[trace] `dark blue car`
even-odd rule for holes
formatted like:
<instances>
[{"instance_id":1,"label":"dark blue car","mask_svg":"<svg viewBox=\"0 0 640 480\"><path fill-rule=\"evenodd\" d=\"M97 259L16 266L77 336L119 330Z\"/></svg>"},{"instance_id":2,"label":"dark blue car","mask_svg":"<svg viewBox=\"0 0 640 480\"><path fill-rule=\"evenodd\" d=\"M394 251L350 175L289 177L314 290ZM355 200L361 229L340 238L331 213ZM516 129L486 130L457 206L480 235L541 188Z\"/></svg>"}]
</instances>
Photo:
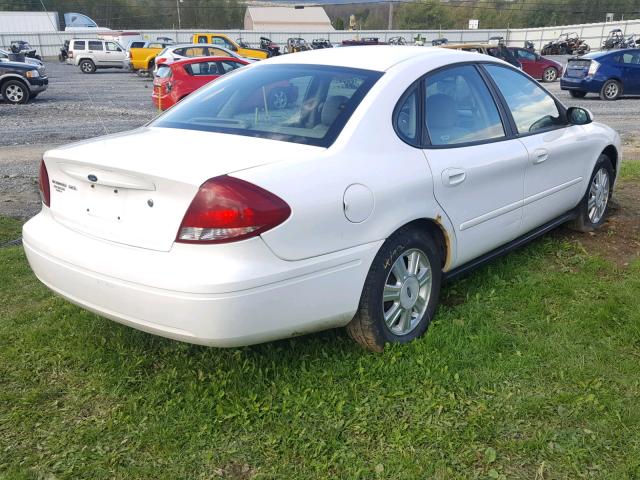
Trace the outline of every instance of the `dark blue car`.
<instances>
[{"instance_id":1,"label":"dark blue car","mask_svg":"<svg viewBox=\"0 0 640 480\"><path fill-rule=\"evenodd\" d=\"M615 100L622 95L640 95L640 49L625 49L612 51L591 53L578 58L570 58L561 81L561 90L568 90L572 97L581 98L588 93L596 93L604 100Z\"/></svg>"}]
</instances>

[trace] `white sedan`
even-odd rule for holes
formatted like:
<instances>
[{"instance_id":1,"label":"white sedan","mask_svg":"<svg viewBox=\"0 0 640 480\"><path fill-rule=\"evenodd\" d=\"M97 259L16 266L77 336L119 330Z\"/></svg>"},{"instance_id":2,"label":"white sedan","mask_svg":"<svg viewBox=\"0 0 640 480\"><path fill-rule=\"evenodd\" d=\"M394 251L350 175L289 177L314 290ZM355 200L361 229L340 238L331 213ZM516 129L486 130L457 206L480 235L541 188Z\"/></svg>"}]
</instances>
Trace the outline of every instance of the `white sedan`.
<instances>
[{"instance_id":1,"label":"white sedan","mask_svg":"<svg viewBox=\"0 0 640 480\"><path fill-rule=\"evenodd\" d=\"M44 156L39 175L44 209L24 226L23 241L29 263L40 280L63 297L102 316L145 331L183 341L214 346L246 345L341 326L366 347L379 352L387 342L407 342L423 334L435 314L441 283L568 221L583 232L602 226L620 163L620 138L612 128L593 122L588 110L565 107L534 80L504 62L484 55L437 48L367 46L310 51L259 62L213 82L142 128L50 150ZM286 86L293 98L285 109L273 110L265 99L273 86Z\"/></svg>"}]
</instances>

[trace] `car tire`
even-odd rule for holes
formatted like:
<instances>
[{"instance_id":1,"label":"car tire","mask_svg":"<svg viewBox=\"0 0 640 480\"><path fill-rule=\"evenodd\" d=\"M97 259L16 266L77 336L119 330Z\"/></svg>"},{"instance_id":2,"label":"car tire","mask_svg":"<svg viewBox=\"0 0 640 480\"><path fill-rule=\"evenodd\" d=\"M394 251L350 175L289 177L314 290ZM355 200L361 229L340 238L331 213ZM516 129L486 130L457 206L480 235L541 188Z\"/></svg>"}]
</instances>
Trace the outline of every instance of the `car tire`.
<instances>
[{"instance_id":1,"label":"car tire","mask_svg":"<svg viewBox=\"0 0 640 480\"><path fill-rule=\"evenodd\" d=\"M277 88L270 91L268 97L268 102L270 107L275 110L281 110L287 107L289 103L289 99L286 90L281 88Z\"/></svg>"},{"instance_id":2,"label":"car tire","mask_svg":"<svg viewBox=\"0 0 640 480\"><path fill-rule=\"evenodd\" d=\"M601 154L598 159L594 168L588 184L587 190L577 207L578 217L568 225L575 230L582 232L590 232L597 229L602 226L606 218L610 200L612 195L612 185L615 174L611 161L607 155Z\"/></svg>"},{"instance_id":3,"label":"car tire","mask_svg":"<svg viewBox=\"0 0 640 480\"><path fill-rule=\"evenodd\" d=\"M30 97L30 93L29 89L25 83L19 80L8 80L2 84L2 96L6 102L14 105L27 103Z\"/></svg>"},{"instance_id":4,"label":"car tire","mask_svg":"<svg viewBox=\"0 0 640 480\"><path fill-rule=\"evenodd\" d=\"M357 313L347 326L347 331L350 337L367 349L377 352L382 352L386 343L406 343L419 337L425 333L435 313L439 298L442 276L440 250L434 240L428 233L415 229L407 229L396 232L385 241L373 261L365 281Z\"/></svg>"},{"instance_id":5,"label":"car tire","mask_svg":"<svg viewBox=\"0 0 640 480\"><path fill-rule=\"evenodd\" d=\"M622 92L622 85L618 81L614 80L607 80L603 85L600 92L600 98L603 100L612 101L617 100L621 96Z\"/></svg>"},{"instance_id":6,"label":"car tire","mask_svg":"<svg viewBox=\"0 0 640 480\"><path fill-rule=\"evenodd\" d=\"M80 69L82 73L89 74L95 73L96 69L96 67L92 60L82 60L79 64Z\"/></svg>"},{"instance_id":7,"label":"car tire","mask_svg":"<svg viewBox=\"0 0 640 480\"><path fill-rule=\"evenodd\" d=\"M554 82L558 77L558 72L555 68L551 67L547 67L543 72L543 74L542 78L544 82Z\"/></svg>"},{"instance_id":8,"label":"car tire","mask_svg":"<svg viewBox=\"0 0 640 480\"><path fill-rule=\"evenodd\" d=\"M586 96L587 92L583 91L575 90L569 90L569 93L571 97L576 98L583 98Z\"/></svg>"}]
</instances>

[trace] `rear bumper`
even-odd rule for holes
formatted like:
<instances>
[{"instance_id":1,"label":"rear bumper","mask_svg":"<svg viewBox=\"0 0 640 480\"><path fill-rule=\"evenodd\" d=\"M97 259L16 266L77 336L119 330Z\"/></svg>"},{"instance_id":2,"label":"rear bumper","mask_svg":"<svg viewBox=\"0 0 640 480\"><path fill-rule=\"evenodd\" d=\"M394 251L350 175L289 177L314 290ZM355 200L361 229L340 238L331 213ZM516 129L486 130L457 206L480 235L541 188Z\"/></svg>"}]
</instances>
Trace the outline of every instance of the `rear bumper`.
<instances>
[{"instance_id":1,"label":"rear bumper","mask_svg":"<svg viewBox=\"0 0 640 480\"><path fill-rule=\"evenodd\" d=\"M582 78L576 78L563 76L560 82L560 86L562 90L578 90L588 92L598 93L601 90L603 83L602 81L589 76Z\"/></svg>"},{"instance_id":2,"label":"rear bumper","mask_svg":"<svg viewBox=\"0 0 640 480\"><path fill-rule=\"evenodd\" d=\"M47 207L42 212L24 225L23 244L29 262L36 276L52 290L75 304L115 321L154 334L192 343L223 347L247 345L345 325L354 315L369 267L381 243L377 242L316 258L294 262L284 261L275 256L260 238L229 244L199 246L175 244L170 252L152 251L99 240L80 234L61 225L54 220Z\"/></svg>"},{"instance_id":3,"label":"rear bumper","mask_svg":"<svg viewBox=\"0 0 640 480\"><path fill-rule=\"evenodd\" d=\"M155 92L152 95L152 102L155 108L162 110L165 110L171 107L176 103L170 94L162 96L158 96Z\"/></svg>"}]
</instances>

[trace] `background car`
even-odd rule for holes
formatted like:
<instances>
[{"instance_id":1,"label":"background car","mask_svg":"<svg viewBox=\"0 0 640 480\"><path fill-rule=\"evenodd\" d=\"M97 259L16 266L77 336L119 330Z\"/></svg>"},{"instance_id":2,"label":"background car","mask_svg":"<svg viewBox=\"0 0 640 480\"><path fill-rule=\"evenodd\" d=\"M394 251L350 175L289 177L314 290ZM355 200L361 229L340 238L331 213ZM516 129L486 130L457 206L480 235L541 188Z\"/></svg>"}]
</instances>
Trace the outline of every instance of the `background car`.
<instances>
[{"instance_id":1,"label":"background car","mask_svg":"<svg viewBox=\"0 0 640 480\"><path fill-rule=\"evenodd\" d=\"M152 101L157 109L166 110L197 89L227 73L248 64L246 61L232 57L197 57L180 60L170 63L163 63L159 65L154 77L153 86Z\"/></svg>"},{"instance_id":2,"label":"background car","mask_svg":"<svg viewBox=\"0 0 640 480\"><path fill-rule=\"evenodd\" d=\"M216 45L196 44L186 44L174 45L166 48L155 57L155 63L156 67L160 64L188 58L201 57L220 57L241 59L245 61L251 61L223 47Z\"/></svg>"},{"instance_id":3,"label":"background car","mask_svg":"<svg viewBox=\"0 0 640 480\"><path fill-rule=\"evenodd\" d=\"M596 93L604 100L615 100L624 94L635 95L640 95L640 49L626 49L619 50L591 53L579 58L569 58L565 72L561 79L560 85L562 90L568 90L571 96L577 98L582 98L588 93Z\"/></svg>"},{"instance_id":4,"label":"background car","mask_svg":"<svg viewBox=\"0 0 640 480\"><path fill-rule=\"evenodd\" d=\"M16 58L17 56L6 50L0 48L0 62L9 62L18 61ZM19 61L37 67L42 67L44 63L40 60L35 58L28 57L23 55L19 55L23 59Z\"/></svg>"},{"instance_id":5,"label":"background car","mask_svg":"<svg viewBox=\"0 0 640 480\"><path fill-rule=\"evenodd\" d=\"M0 94L6 103L19 104L27 103L30 99L34 99L37 95L47 89L48 81L44 67L39 67L25 63L19 62L0 62Z\"/></svg>"},{"instance_id":6,"label":"background car","mask_svg":"<svg viewBox=\"0 0 640 480\"><path fill-rule=\"evenodd\" d=\"M517 47L508 47L508 49L517 59L520 63L523 70L533 78L547 82L552 82L556 80L560 77L563 70L562 64L549 59L545 58L534 52L525 48Z\"/></svg>"},{"instance_id":7,"label":"background car","mask_svg":"<svg viewBox=\"0 0 640 480\"><path fill-rule=\"evenodd\" d=\"M79 67L81 72L88 74L95 73L97 69L112 68L124 69L127 65L127 55L123 47L114 41L109 41L98 39L75 39L70 42L67 61Z\"/></svg>"},{"instance_id":8,"label":"background car","mask_svg":"<svg viewBox=\"0 0 640 480\"><path fill-rule=\"evenodd\" d=\"M517 68L521 69L523 67L516 57L506 46L499 44L457 44L445 43L438 46L441 48L454 49L469 52L476 52L491 56L503 60Z\"/></svg>"}]
</instances>

